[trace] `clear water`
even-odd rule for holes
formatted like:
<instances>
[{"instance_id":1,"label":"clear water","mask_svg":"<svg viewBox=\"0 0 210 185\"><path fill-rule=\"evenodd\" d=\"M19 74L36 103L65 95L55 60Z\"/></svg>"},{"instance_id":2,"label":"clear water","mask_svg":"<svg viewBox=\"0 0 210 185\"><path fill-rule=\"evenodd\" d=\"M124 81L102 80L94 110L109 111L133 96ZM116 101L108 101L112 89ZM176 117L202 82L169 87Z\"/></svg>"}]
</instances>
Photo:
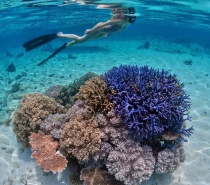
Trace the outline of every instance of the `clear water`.
<instances>
[{"instance_id":1,"label":"clear water","mask_svg":"<svg viewBox=\"0 0 210 185\"><path fill-rule=\"evenodd\" d=\"M0 162L6 169L2 176L1 184L21 184L20 177L25 174L23 169L26 165L26 158L32 167L34 162L30 157L30 151L26 151L23 155L19 154L20 145L16 143L11 124L12 115L16 109L21 98L25 93L44 92L49 86L60 84L66 85L90 71L100 74L104 73L112 67L122 64L136 65L140 66L147 65L151 67L169 70L176 74L181 81L185 83L185 90L190 95L192 104L191 109L192 120L188 125L194 125L195 133L185 145L187 157L186 162L171 175L155 176L149 181L141 184L146 185L157 184L180 185L208 185L210 180L208 176L210 161L210 146L208 138L210 118L210 28L210 2L195 0L191 1L183 0L168 1L160 0L122 0L96 1L92 3L83 4L73 1L9 0L1 0L0 7L0 102L0 139L3 143L7 142L14 151L8 154L1 147ZM22 45L29 40L40 35L59 32L83 35L84 31L100 22L109 20L112 12L108 9L100 9L96 7L103 3L120 4L126 7L136 7L136 21L121 32L115 33L107 38L103 38L83 43L64 50L48 61L45 65L38 67L38 63L47 57L69 39L57 39L46 45L26 53ZM27 179L28 184L67 184L63 174L62 178L63 182L56 177L46 176L40 173ZM11 62L16 66L16 72L5 71ZM149 41L151 46L147 49L143 48L144 43ZM18 163L19 168L15 167L14 163ZM193 61L191 65L185 61ZM18 85L18 91L13 89ZM7 158L7 154L12 157Z\"/></svg>"}]
</instances>

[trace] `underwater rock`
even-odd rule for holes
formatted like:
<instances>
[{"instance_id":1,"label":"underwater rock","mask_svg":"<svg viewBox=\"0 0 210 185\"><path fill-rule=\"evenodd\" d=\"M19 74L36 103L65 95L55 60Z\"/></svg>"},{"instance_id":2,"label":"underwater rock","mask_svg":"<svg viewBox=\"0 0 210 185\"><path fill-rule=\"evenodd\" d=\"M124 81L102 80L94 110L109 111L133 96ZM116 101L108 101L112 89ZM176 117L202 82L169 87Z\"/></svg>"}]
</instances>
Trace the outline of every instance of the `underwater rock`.
<instances>
[{"instance_id":1,"label":"underwater rock","mask_svg":"<svg viewBox=\"0 0 210 185\"><path fill-rule=\"evenodd\" d=\"M77 57L71 54L68 54L68 59L76 59Z\"/></svg>"},{"instance_id":2,"label":"underwater rock","mask_svg":"<svg viewBox=\"0 0 210 185\"><path fill-rule=\"evenodd\" d=\"M150 46L150 42L148 41L146 41L143 46L144 49L148 49Z\"/></svg>"},{"instance_id":3,"label":"underwater rock","mask_svg":"<svg viewBox=\"0 0 210 185\"><path fill-rule=\"evenodd\" d=\"M6 53L6 57L13 57L13 53L12 55L11 53L7 51Z\"/></svg>"},{"instance_id":4,"label":"underwater rock","mask_svg":"<svg viewBox=\"0 0 210 185\"><path fill-rule=\"evenodd\" d=\"M11 93L15 93L15 92L19 91L20 87L20 83L16 83L12 85Z\"/></svg>"},{"instance_id":5,"label":"underwater rock","mask_svg":"<svg viewBox=\"0 0 210 185\"><path fill-rule=\"evenodd\" d=\"M26 72L22 72L22 73L17 75L15 78L15 80L17 80L25 76L27 76Z\"/></svg>"},{"instance_id":6,"label":"underwater rock","mask_svg":"<svg viewBox=\"0 0 210 185\"><path fill-rule=\"evenodd\" d=\"M192 65L193 61L192 63L192 60L185 60L183 63L186 65Z\"/></svg>"},{"instance_id":7,"label":"underwater rock","mask_svg":"<svg viewBox=\"0 0 210 185\"><path fill-rule=\"evenodd\" d=\"M16 68L14 64L12 63L10 64L9 64L6 70L8 72L15 72L16 70Z\"/></svg>"},{"instance_id":8,"label":"underwater rock","mask_svg":"<svg viewBox=\"0 0 210 185\"><path fill-rule=\"evenodd\" d=\"M149 49L150 45L150 42L148 41L147 40L144 44L137 47L138 50L145 49Z\"/></svg>"},{"instance_id":9,"label":"underwater rock","mask_svg":"<svg viewBox=\"0 0 210 185\"><path fill-rule=\"evenodd\" d=\"M17 58L15 59L20 58L24 56L24 53L21 53L17 55L16 57Z\"/></svg>"}]
</instances>

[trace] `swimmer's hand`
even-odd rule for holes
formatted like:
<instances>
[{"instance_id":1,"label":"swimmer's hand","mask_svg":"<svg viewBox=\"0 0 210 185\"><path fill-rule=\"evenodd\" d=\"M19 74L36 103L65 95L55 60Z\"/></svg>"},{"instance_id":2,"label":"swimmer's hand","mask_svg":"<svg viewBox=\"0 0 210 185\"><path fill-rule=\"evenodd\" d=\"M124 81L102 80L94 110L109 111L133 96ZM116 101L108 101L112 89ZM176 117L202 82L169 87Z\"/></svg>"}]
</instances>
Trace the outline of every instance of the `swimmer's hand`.
<instances>
[{"instance_id":1,"label":"swimmer's hand","mask_svg":"<svg viewBox=\"0 0 210 185\"><path fill-rule=\"evenodd\" d=\"M92 32L92 29L87 29L85 32L85 34L88 34Z\"/></svg>"},{"instance_id":2,"label":"swimmer's hand","mask_svg":"<svg viewBox=\"0 0 210 185\"><path fill-rule=\"evenodd\" d=\"M63 33L64 32L58 32L57 35L57 37L62 37Z\"/></svg>"}]
</instances>

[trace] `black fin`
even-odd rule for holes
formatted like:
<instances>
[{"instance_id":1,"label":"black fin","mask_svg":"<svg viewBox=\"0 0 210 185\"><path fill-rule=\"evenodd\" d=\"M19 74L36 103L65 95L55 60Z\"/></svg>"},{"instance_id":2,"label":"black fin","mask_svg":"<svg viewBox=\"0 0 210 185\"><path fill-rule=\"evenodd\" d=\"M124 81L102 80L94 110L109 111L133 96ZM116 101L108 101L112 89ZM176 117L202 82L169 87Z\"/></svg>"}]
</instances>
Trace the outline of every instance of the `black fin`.
<instances>
[{"instance_id":1,"label":"black fin","mask_svg":"<svg viewBox=\"0 0 210 185\"><path fill-rule=\"evenodd\" d=\"M57 39L57 34L45 34L47 35L43 35L35 38L23 44L23 47L25 47L26 51L29 51L37 47L42 45L55 39L56 37Z\"/></svg>"},{"instance_id":2,"label":"black fin","mask_svg":"<svg viewBox=\"0 0 210 185\"><path fill-rule=\"evenodd\" d=\"M68 44L69 43L66 43L64 44L53 53L48 57L44 60L38 64L36 65L39 66L40 66L47 62L48 60L52 58L62 50L66 48Z\"/></svg>"}]
</instances>

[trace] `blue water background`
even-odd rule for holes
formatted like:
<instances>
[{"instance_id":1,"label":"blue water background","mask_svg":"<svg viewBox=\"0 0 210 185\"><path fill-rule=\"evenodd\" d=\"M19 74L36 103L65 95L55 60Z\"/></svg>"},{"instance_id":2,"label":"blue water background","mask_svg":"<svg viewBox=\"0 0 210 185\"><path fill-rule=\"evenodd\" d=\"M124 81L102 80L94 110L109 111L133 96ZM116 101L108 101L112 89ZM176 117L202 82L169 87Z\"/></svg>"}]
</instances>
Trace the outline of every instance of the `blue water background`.
<instances>
[{"instance_id":1,"label":"blue water background","mask_svg":"<svg viewBox=\"0 0 210 185\"><path fill-rule=\"evenodd\" d=\"M86 29L92 27L99 22L108 20L111 16L110 10L104 9L96 9L96 6L89 5L85 6L75 4L71 4L67 6L58 6L43 4L36 6L31 3L0 9L1 23L0 34L0 42L4 44L0 44L0 56L7 51L19 50L19 52L24 52L22 45L25 42L39 35L50 33L55 33L61 31L65 33L74 33L80 35L82 35ZM210 33L209 29L210 19L210 13L200 11L192 10L188 7L182 6L172 2L141 1L139 6L136 2L134 6L136 10L137 19L135 23L122 32L114 35L111 39L121 39L125 38L135 39L135 38L152 36L156 38L161 38L178 42L178 41L187 43L194 42L201 44L205 47L209 47L210 43ZM175 12L167 12L167 7L169 7ZM133 6L131 3L126 6ZM140 6L144 3L144 7Z\"/></svg>"}]
</instances>

